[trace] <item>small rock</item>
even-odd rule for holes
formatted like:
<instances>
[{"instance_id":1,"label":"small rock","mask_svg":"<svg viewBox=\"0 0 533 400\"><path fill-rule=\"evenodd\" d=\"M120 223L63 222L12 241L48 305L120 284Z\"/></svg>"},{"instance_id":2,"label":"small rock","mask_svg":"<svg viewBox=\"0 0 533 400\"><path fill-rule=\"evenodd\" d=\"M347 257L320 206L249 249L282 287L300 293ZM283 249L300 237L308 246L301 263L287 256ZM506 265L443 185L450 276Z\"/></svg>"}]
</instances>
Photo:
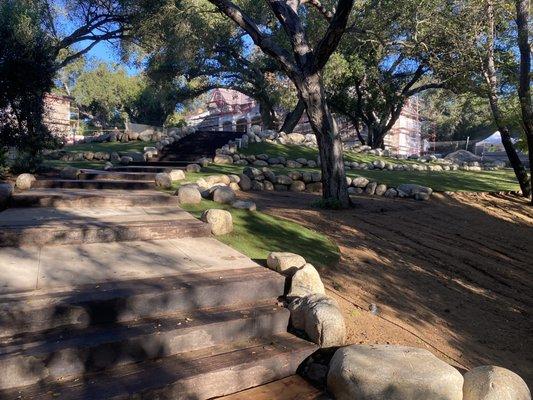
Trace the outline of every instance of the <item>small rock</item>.
<instances>
[{"instance_id":1,"label":"small rock","mask_svg":"<svg viewBox=\"0 0 533 400\"><path fill-rule=\"evenodd\" d=\"M306 263L305 259L301 256L297 254L288 252L271 252L267 258L267 266L271 269L282 274L287 276L291 276L299 269L303 267Z\"/></svg>"},{"instance_id":2,"label":"small rock","mask_svg":"<svg viewBox=\"0 0 533 400\"><path fill-rule=\"evenodd\" d=\"M369 180L367 178L361 177L357 177L352 180L352 185L353 187L364 188L369 184Z\"/></svg>"},{"instance_id":3,"label":"small rock","mask_svg":"<svg viewBox=\"0 0 533 400\"><path fill-rule=\"evenodd\" d=\"M190 173L197 173L201 172L201 166L198 164L188 164L186 167L186 171Z\"/></svg>"},{"instance_id":4,"label":"small rock","mask_svg":"<svg viewBox=\"0 0 533 400\"><path fill-rule=\"evenodd\" d=\"M78 179L78 175L82 172L77 168L71 167L66 167L62 169L60 173L60 177L63 179L74 180Z\"/></svg>"},{"instance_id":5,"label":"small rock","mask_svg":"<svg viewBox=\"0 0 533 400\"><path fill-rule=\"evenodd\" d=\"M276 181L275 183L283 185L291 185L293 181L292 180L289 176L285 175L279 175L276 177Z\"/></svg>"},{"instance_id":6,"label":"small rock","mask_svg":"<svg viewBox=\"0 0 533 400\"><path fill-rule=\"evenodd\" d=\"M213 192L213 201L223 204L231 204L235 199L236 195L233 189L229 187L227 187L221 186L223 187L216 188Z\"/></svg>"},{"instance_id":7,"label":"small rock","mask_svg":"<svg viewBox=\"0 0 533 400\"><path fill-rule=\"evenodd\" d=\"M263 185L263 189L267 191L272 191L274 190L274 186L272 182L267 180L266 180L262 183Z\"/></svg>"},{"instance_id":8,"label":"small rock","mask_svg":"<svg viewBox=\"0 0 533 400\"><path fill-rule=\"evenodd\" d=\"M123 165L129 165L132 161L133 163L133 158L130 156L123 156L121 157L120 158L120 163Z\"/></svg>"},{"instance_id":9,"label":"small rock","mask_svg":"<svg viewBox=\"0 0 533 400\"><path fill-rule=\"evenodd\" d=\"M167 189L172 187L172 180L169 174L167 173L162 172L155 175L155 180L156 186L162 188Z\"/></svg>"},{"instance_id":10,"label":"small rock","mask_svg":"<svg viewBox=\"0 0 533 400\"><path fill-rule=\"evenodd\" d=\"M180 204L199 204L202 198L200 192L196 186L190 185L184 185L179 188L177 192L178 199Z\"/></svg>"},{"instance_id":11,"label":"small rock","mask_svg":"<svg viewBox=\"0 0 533 400\"><path fill-rule=\"evenodd\" d=\"M480 366L469 371L464 375L463 396L463 400L501 400L505 399L520 400L531 400L531 394L527 385L521 377L515 373L507 369L495 366Z\"/></svg>"},{"instance_id":12,"label":"small rock","mask_svg":"<svg viewBox=\"0 0 533 400\"><path fill-rule=\"evenodd\" d=\"M394 198L398 197L398 193L396 189L392 188L388 188L384 194L384 197L389 198Z\"/></svg>"},{"instance_id":13,"label":"small rock","mask_svg":"<svg viewBox=\"0 0 533 400\"><path fill-rule=\"evenodd\" d=\"M257 208L255 203L252 201L237 200L232 203L232 207L239 209L243 209L251 211L256 211Z\"/></svg>"},{"instance_id":14,"label":"small rock","mask_svg":"<svg viewBox=\"0 0 533 400\"><path fill-rule=\"evenodd\" d=\"M290 297L303 297L312 294L325 294L325 289L318 272L313 265L308 263L296 271L292 277L290 291L287 296Z\"/></svg>"},{"instance_id":15,"label":"small rock","mask_svg":"<svg viewBox=\"0 0 533 400\"><path fill-rule=\"evenodd\" d=\"M378 184L375 189L375 195L380 196L384 195L387 190L387 186L384 184Z\"/></svg>"},{"instance_id":16,"label":"small rock","mask_svg":"<svg viewBox=\"0 0 533 400\"><path fill-rule=\"evenodd\" d=\"M208 210L204 211L201 217L202 221L210 224L211 228L211 232L215 235L220 235L227 234L233 231L233 223L231 213L225 210L213 209Z\"/></svg>"},{"instance_id":17,"label":"small rock","mask_svg":"<svg viewBox=\"0 0 533 400\"><path fill-rule=\"evenodd\" d=\"M15 183L16 188L20 190L27 190L31 188L32 184L36 179L32 174L26 173L25 173L18 175L18 176Z\"/></svg>"},{"instance_id":18,"label":"small rock","mask_svg":"<svg viewBox=\"0 0 533 400\"><path fill-rule=\"evenodd\" d=\"M289 190L293 192L301 192L305 190L306 188L306 186L304 182L302 181L293 181L291 185L290 186Z\"/></svg>"},{"instance_id":19,"label":"small rock","mask_svg":"<svg viewBox=\"0 0 533 400\"><path fill-rule=\"evenodd\" d=\"M371 182L366 186L365 191L365 193L370 195L374 195L375 193L375 191L378 185L377 182Z\"/></svg>"},{"instance_id":20,"label":"small rock","mask_svg":"<svg viewBox=\"0 0 533 400\"><path fill-rule=\"evenodd\" d=\"M233 164L233 159L231 156L222 154L219 154L215 156L213 160L214 164L224 165L225 164Z\"/></svg>"},{"instance_id":21,"label":"small rock","mask_svg":"<svg viewBox=\"0 0 533 400\"><path fill-rule=\"evenodd\" d=\"M185 179L185 174L183 170L179 169L173 169L167 172L169 175L172 181L177 181Z\"/></svg>"},{"instance_id":22,"label":"small rock","mask_svg":"<svg viewBox=\"0 0 533 400\"><path fill-rule=\"evenodd\" d=\"M247 191L251 190L252 186L252 182L250 178L247 175L243 174L239 174L240 181L238 183L242 191Z\"/></svg>"}]
</instances>

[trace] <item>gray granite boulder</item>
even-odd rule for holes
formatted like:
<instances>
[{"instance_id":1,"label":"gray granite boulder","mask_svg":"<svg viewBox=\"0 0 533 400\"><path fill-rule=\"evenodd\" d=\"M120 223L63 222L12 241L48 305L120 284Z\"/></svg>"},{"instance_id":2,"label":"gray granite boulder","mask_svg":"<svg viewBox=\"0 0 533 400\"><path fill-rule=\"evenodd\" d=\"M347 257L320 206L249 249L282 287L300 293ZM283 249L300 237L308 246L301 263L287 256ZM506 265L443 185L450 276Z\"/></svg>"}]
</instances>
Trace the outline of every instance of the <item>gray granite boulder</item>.
<instances>
[{"instance_id":1,"label":"gray granite boulder","mask_svg":"<svg viewBox=\"0 0 533 400\"><path fill-rule=\"evenodd\" d=\"M336 301L322 294L313 294L303 297L298 297L289 304L289 308L291 315L291 322L294 328L305 331L310 340L317 344L322 348L326 348L344 345L346 334L346 328L343 316Z\"/></svg>"},{"instance_id":2,"label":"gray granite boulder","mask_svg":"<svg viewBox=\"0 0 533 400\"><path fill-rule=\"evenodd\" d=\"M296 271L292 277L291 282L290 290L287 296L290 297L303 297L312 294L325 294L325 289L318 272L312 264L308 263Z\"/></svg>"},{"instance_id":3,"label":"gray granite boulder","mask_svg":"<svg viewBox=\"0 0 533 400\"><path fill-rule=\"evenodd\" d=\"M301 256L297 254L288 252L271 252L267 258L267 266L271 269L282 274L287 276L291 276L299 269L303 267L306 263L305 259Z\"/></svg>"},{"instance_id":4,"label":"gray granite boulder","mask_svg":"<svg viewBox=\"0 0 533 400\"><path fill-rule=\"evenodd\" d=\"M527 385L521 377L515 373L507 369L495 366L480 366L469 371L464 375L463 396L463 400L531 400L531 394Z\"/></svg>"},{"instance_id":5,"label":"gray granite boulder","mask_svg":"<svg viewBox=\"0 0 533 400\"><path fill-rule=\"evenodd\" d=\"M211 228L211 232L215 235L220 235L227 234L233 231L233 223L231 213L225 210L215 209L211 209L204 211L201 217L202 221L203 221L209 224Z\"/></svg>"},{"instance_id":6,"label":"gray granite boulder","mask_svg":"<svg viewBox=\"0 0 533 400\"><path fill-rule=\"evenodd\" d=\"M334 395L337 400L425 400L434 399L443 400L462 400L463 377L456 369L436 357L426 349L389 345L352 345L337 350L331 361L327 381L328 390Z\"/></svg>"}]
</instances>

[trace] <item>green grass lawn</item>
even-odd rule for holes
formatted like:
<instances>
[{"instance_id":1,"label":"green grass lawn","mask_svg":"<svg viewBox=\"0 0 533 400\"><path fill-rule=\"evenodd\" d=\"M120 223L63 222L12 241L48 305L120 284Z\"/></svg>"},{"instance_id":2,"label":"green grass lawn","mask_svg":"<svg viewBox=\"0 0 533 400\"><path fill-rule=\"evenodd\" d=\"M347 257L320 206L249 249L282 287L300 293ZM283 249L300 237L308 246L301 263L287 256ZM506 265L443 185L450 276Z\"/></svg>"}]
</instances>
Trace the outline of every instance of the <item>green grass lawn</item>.
<instances>
[{"instance_id":1,"label":"green grass lawn","mask_svg":"<svg viewBox=\"0 0 533 400\"><path fill-rule=\"evenodd\" d=\"M64 146L62 150L70 152L81 152L85 151L100 152L117 152L140 151L142 152L144 147L154 146L155 142L152 141L148 142L137 141L125 142L120 142L115 142L93 143L85 143L81 144L69 145Z\"/></svg>"},{"instance_id":2,"label":"green grass lawn","mask_svg":"<svg viewBox=\"0 0 533 400\"><path fill-rule=\"evenodd\" d=\"M199 205L182 205L181 207L190 212L198 218L204 210L211 208L226 209L231 212L234 225L234 231L226 235L216 236L219 240L253 259L260 260L265 260L270 251L288 251L302 255L307 261L318 267L325 267L333 265L338 262L340 255L338 247L324 235L304 227L294 222L268 215L259 211L250 211L236 209L207 200L203 200Z\"/></svg>"}]
</instances>

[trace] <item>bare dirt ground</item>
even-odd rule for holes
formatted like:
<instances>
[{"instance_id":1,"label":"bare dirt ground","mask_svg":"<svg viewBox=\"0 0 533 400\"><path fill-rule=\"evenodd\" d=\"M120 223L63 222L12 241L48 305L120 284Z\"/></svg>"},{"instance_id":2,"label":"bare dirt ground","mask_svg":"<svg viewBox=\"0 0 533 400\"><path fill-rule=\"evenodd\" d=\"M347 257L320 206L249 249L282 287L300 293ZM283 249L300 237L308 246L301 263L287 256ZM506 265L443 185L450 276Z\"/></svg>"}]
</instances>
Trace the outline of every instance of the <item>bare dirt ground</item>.
<instances>
[{"instance_id":1,"label":"bare dirt ground","mask_svg":"<svg viewBox=\"0 0 533 400\"><path fill-rule=\"evenodd\" d=\"M297 221L303 225L326 234L337 243L342 253L340 263L320 271L331 296L339 301L348 323L348 343L386 343L425 347L439 357L461 369L487 364L500 365L521 374L531 388L533 380L533 208L518 197L481 194L434 195L430 202L364 197L359 197L355 208L339 211L316 209L311 204L318 197L308 194L258 192L241 195L257 202L259 210ZM368 311L373 302L378 308L377 316Z\"/></svg>"}]
</instances>

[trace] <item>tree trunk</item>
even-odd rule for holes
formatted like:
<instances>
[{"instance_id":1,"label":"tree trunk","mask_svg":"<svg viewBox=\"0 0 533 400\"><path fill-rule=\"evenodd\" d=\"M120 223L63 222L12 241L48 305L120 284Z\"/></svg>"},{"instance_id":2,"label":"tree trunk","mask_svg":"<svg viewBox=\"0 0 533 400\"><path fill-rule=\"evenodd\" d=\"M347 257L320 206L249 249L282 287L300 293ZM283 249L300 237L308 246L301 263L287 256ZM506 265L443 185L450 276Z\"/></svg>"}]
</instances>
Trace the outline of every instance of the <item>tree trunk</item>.
<instances>
[{"instance_id":1,"label":"tree trunk","mask_svg":"<svg viewBox=\"0 0 533 400\"><path fill-rule=\"evenodd\" d=\"M371 124L367 127L368 131L368 135L367 144L369 146L373 149L384 148L384 138L388 131L385 132L382 127Z\"/></svg>"},{"instance_id":2,"label":"tree trunk","mask_svg":"<svg viewBox=\"0 0 533 400\"><path fill-rule=\"evenodd\" d=\"M529 40L529 0L516 0L516 4L518 37L518 42L520 54L520 62L519 87L518 91L521 109L523 126L526 136L529 157L530 169L530 185L533 180L533 109L531 97L530 79L531 63L531 54ZM532 205L533 203L533 195L532 197Z\"/></svg>"},{"instance_id":3,"label":"tree trunk","mask_svg":"<svg viewBox=\"0 0 533 400\"><path fill-rule=\"evenodd\" d=\"M278 124L277 116L272 106L269 102L263 100L259 100L259 109L262 121L263 126L267 129L272 130L277 130Z\"/></svg>"},{"instance_id":4,"label":"tree trunk","mask_svg":"<svg viewBox=\"0 0 533 400\"><path fill-rule=\"evenodd\" d=\"M305 110L305 104L300 98L297 104L294 109L286 115L284 122L281 128L280 127L280 132L288 133L292 133L295 128L300 120L302 115Z\"/></svg>"},{"instance_id":5,"label":"tree trunk","mask_svg":"<svg viewBox=\"0 0 533 400\"><path fill-rule=\"evenodd\" d=\"M342 144L340 136L335 122L327 105L321 78L319 74L314 74L304 78L297 86L300 97L304 102L311 127L317 139L321 163L323 190L323 198L330 206L337 205L343 208L349 207L349 200L344 166Z\"/></svg>"},{"instance_id":6,"label":"tree trunk","mask_svg":"<svg viewBox=\"0 0 533 400\"><path fill-rule=\"evenodd\" d=\"M487 84L489 101L494 121L500 132L503 145L506 151L509 160L521 188L523 196L527 198L531 197L531 182L524 166L521 161L511 140L509 127L505 125L503 115L499 106L498 91L498 80L496 72L496 68L494 54L495 26L493 5L492 1L487 1L487 15L489 27L489 33L487 43L487 53L485 79Z\"/></svg>"}]
</instances>

